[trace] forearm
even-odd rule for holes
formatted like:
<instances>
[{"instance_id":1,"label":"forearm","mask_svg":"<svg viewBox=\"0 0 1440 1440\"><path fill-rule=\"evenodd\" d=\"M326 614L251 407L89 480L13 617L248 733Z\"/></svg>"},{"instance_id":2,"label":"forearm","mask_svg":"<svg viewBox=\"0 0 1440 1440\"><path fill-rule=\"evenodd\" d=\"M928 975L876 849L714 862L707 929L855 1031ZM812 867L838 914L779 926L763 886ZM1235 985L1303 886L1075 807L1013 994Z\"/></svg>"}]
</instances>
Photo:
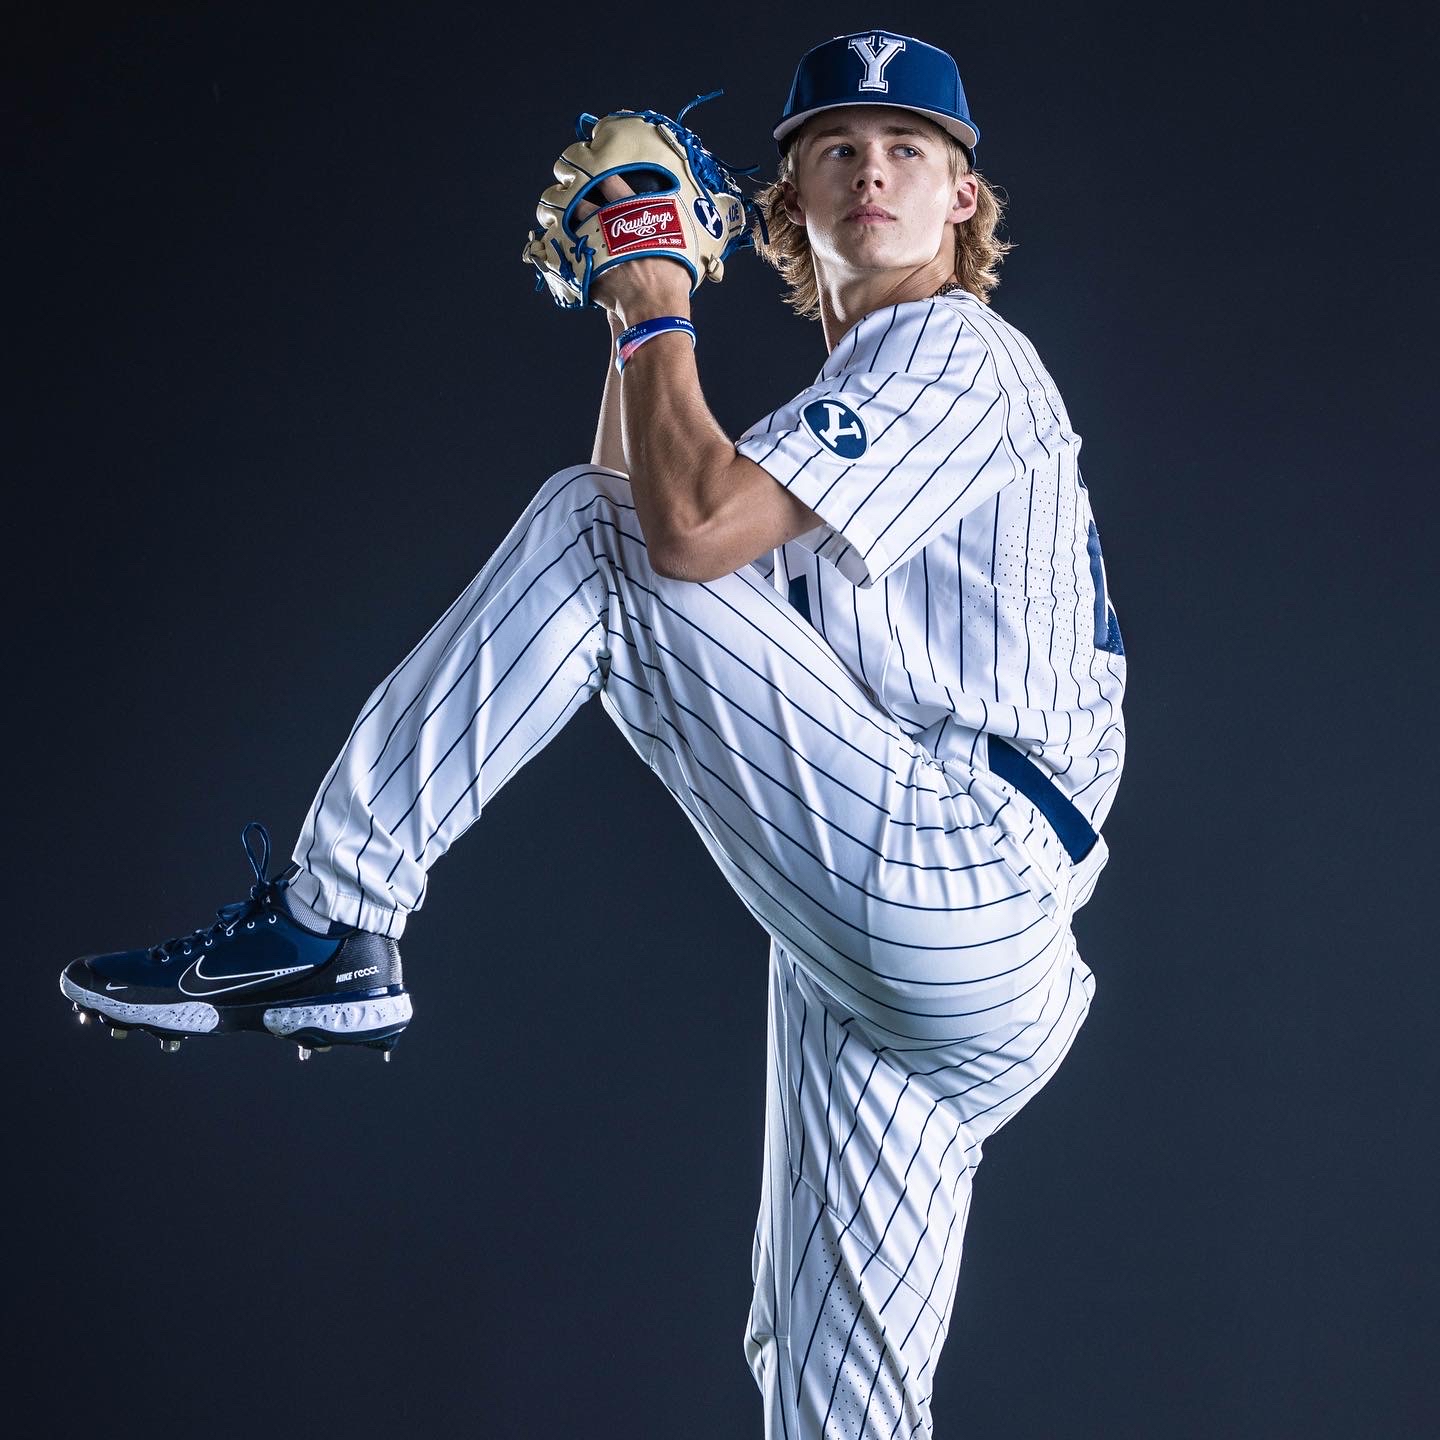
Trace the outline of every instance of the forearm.
<instances>
[{"instance_id":1,"label":"forearm","mask_svg":"<svg viewBox=\"0 0 1440 1440\"><path fill-rule=\"evenodd\" d=\"M621 402L622 383L614 363L615 343L622 329L619 319L612 312L608 316L610 339L606 376L592 454L592 464L624 472L626 466L622 437Z\"/></svg>"},{"instance_id":2,"label":"forearm","mask_svg":"<svg viewBox=\"0 0 1440 1440\"><path fill-rule=\"evenodd\" d=\"M639 345L626 363L619 399L624 466L652 566L661 576L702 583L731 573L822 523L816 515L756 463L742 456L711 413L701 390L694 351L684 331L665 331ZM623 328L662 315L690 318L689 294L683 272L669 260L657 259L619 266L615 285L624 289L613 306Z\"/></svg>"},{"instance_id":3,"label":"forearm","mask_svg":"<svg viewBox=\"0 0 1440 1440\"><path fill-rule=\"evenodd\" d=\"M641 525L650 546L667 552L686 542L701 541L727 511L734 496L733 466L741 462L732 442L713 417L701 392L694 354L687 336L678 332L657 336L636 352L626 367L620 407L625 462Z\"/></svg>"}]
</instances>

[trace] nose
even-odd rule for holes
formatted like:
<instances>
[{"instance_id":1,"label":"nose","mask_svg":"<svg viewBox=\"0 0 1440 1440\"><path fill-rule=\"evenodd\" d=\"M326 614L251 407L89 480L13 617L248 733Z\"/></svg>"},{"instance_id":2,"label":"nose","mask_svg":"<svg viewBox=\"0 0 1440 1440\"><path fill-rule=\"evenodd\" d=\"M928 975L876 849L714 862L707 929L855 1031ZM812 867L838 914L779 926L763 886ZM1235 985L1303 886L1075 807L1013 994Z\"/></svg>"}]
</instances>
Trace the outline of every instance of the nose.
<instances>
[{"instance_id":1,"label":"nose","mask_svg":"<svg viewBox=\"0 0 1440 1440\"><path fill-rule=\"evenodd\" d=\"M862 193L871 188L884 189L886 179L883 148L876 143L857 150L857 157L853 178L853 184L856 191Z\"/></svg>"}]
</instances>

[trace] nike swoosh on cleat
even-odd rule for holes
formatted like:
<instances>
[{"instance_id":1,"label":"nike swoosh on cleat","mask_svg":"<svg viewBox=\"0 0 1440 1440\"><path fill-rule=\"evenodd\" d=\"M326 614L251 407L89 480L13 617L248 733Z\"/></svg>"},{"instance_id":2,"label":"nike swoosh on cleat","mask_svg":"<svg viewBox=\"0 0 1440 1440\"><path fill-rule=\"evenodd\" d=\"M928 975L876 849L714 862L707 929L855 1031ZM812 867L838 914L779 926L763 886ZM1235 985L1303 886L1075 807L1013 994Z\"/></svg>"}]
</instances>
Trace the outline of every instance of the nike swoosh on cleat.
<instances>
[{"instance_id":1,"label":"nike swoosh on cleat","mask_svg":"<svg viewBox=\"0 0 1440 1440\"><path fill-rule=\"evenodd\" d=\"M301 965L268 970L212 977L205 974L201 969L201 959L196 959L180 978L177 986L183 994L196 997L204 997L263 985L283 977L306 972L318 968L313 965ZM188 981L200 981L205 988L192 988Z\"/></svg>"},{"instance_id":2,"label":"nike swoosh on cleat","mask_svg":"<svg viewBox=\"0 0 1440 1440\"><path fill-rule=\"evenodd\" d=\"M120 984L118 985L112 982L107 982L106 987L107 991L123 990L128 989L128 985Z\"/></svg>"}]
</instances>

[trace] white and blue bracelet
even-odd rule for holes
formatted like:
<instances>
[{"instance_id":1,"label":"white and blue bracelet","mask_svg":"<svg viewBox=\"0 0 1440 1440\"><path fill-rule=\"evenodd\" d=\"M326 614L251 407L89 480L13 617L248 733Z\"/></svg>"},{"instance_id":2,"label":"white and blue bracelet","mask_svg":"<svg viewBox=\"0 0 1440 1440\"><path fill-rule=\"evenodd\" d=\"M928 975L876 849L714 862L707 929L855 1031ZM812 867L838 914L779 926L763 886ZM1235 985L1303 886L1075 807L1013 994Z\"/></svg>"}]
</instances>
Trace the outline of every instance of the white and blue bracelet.
<instances>
[{"instance_id":1,"label":"white and blue bracelet","mask_svg":"<svg viewBox=\"0 0 1440 1440\"><path fill-rule=\"evenodd\" d=\"M643 344L661 334L671 331L680 331L688 336L693 347L697 341L695 328L689 320L678 316L661 316L635 324L627 329L616 339L616 369L621 373L632 356Z\"/></svg>"}]
</instances>

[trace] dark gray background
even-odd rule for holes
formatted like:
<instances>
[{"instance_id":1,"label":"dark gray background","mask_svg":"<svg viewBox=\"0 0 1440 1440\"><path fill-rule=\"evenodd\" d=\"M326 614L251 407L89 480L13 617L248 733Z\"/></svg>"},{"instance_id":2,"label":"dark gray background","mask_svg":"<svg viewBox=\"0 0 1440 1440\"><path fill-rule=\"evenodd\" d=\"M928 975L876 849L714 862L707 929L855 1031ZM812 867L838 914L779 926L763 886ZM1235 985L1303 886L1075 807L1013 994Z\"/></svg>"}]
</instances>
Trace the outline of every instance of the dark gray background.
<instances>
[{"instance_id":1,"label":"dark gray background","mask_svg":"<svg viewBox=\"0 0 1440 1440\"><path fill-rule=\"evenodd\" d=\"M546 474L587 455L608 347L600 317L555 311L517 260L532 204L578 111L682 103L726 86L693 120L725 160L771 164L769 134L800 52L830 35L878 22L956 52L982 135L980 167L1009 193L1012 254L994 302L1041 350L1078 428L1132 670L1129 767L1107 831L1114 861L1077 927L1098 1002L1060 1076L990 1148L978 1178L961 1287L933 1404L939 1437L1407 1436L1434 1433L1435 1314L1434 609L1433 247L1420 241L1434 179L1429 35L1404 7L1069 5L647 8L309 5L34 6L4 46L6 289L11 922L18 932L9 1001L10 1407L51 1413L32 1433L242 1436L759 1436L760 1402L742 1358L763 1109L765 944L687 826L595 706L582 713L441 865L403 946L418 1015L394 1059L334 1053L300 1068L291 1049L255 1037L160 1050L77 1030L54 981L72 955L179 934L246 890L240 827L267 821L283 862L314 790L368 692L463 587ZM789 316L772 273L743 257L696 305L702 383L733 434L808 382L824 357L819 328Z\"/></svg>"}]
</instances>

